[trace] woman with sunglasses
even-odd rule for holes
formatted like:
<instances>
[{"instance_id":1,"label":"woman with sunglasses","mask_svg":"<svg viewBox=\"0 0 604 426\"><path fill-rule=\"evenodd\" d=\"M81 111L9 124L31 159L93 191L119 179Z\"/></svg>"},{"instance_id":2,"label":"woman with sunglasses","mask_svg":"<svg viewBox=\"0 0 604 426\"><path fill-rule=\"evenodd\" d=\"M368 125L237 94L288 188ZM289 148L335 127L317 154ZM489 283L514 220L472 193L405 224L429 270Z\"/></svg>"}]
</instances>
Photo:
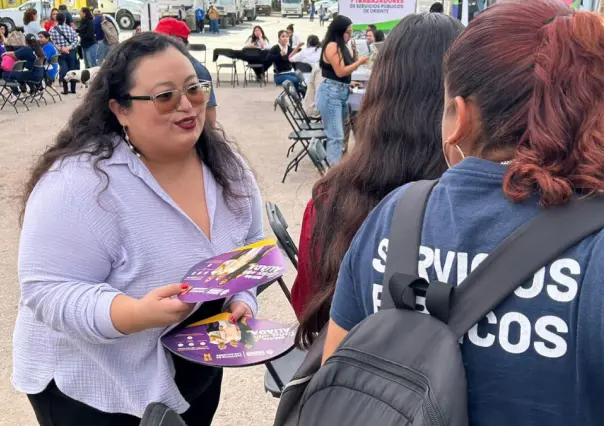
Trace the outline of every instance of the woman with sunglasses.
<instances>
[{"instance_id":1,"label":"woman with sunglasses","mask_svg":"<svg viewBox=\"0 0 604 426\"><path fill-rule=\"evenodd\" d=\"M179 281L190 267L201 260L263 239L261 201L255 180L239 154L221 131L206 124L205 110L211 84L199 81L183 44L173 38L146 31L120 44L109 54L91 86L85 101L78 107L54 144L44 153L35 166L26 189L19 262L22 297L14 337L14 386L27 394L41 425L137 426L148 403L159 401L178 411L189 425L210 425L219 400L222 371L172 357L159 342L167 328L184 321L197 321L225 310L232 312L231 321L256 314L257 304L254 291L240 293L229 299L197 305L180 302L176 297L185 289Z\"/></svg>"}]
</instances>

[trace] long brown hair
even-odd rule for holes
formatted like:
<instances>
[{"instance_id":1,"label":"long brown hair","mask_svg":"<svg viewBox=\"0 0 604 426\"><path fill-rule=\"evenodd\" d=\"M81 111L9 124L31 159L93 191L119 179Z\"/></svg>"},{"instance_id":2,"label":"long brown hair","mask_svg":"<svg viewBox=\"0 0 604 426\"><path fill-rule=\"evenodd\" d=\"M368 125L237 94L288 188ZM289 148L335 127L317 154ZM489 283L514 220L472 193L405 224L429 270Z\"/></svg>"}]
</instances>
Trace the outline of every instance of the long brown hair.
<instances>
[{"instance_id":1,"label":"long brown hair","mask_svg":"<svg viewBox=\"0 0 604 426\"><path fill-rule=\"evenodd\" d=\"M303 312L296 340L299 347L306 347L312 343L314 336L327 322L340 264L354 236L369 213L389 192L411 181L439 178L447 168L442 153L440 125L444 94L442 61L446 51L464 27L458 20L442 14L414 14L403 19L389 35L376 61L357 120L356 146L350 155L313 186L313 199L316 212L316 220L311 239L311 258L315 273L313 280L315 293Z\"/></svg>"},{"instance_id":2,"label":"long brown hair","mask_svg":"<svg viewBox=\"0 0 604 426\"><path fill-rule=\"evenodd\" d=\"M604 190L604 47L604 18L595 13L577 11L557 0L512 0L495 4L477 16L451 48L445 63L448 96L470 98L478 106L481 116L483 143L474 155L487 155L491 152L508 149L515 150L514 159L505 176L503 186L504 194L513 201L520 201L534 195L538 196L541 204L545 206L567 203L576 192L590 194Z\"/></svg>"},{"instance_id":3,"label":"long brown hair","mask_svg":"<svg viewBox=\"0 0 604 426\"><path fill-rule=\"evenodd\" d=\"M28 8L24 13L23 19L24 25L26 25L35 20L35 18L37 14L37 10L34 8Z\"/></svg>"}]
</instances>

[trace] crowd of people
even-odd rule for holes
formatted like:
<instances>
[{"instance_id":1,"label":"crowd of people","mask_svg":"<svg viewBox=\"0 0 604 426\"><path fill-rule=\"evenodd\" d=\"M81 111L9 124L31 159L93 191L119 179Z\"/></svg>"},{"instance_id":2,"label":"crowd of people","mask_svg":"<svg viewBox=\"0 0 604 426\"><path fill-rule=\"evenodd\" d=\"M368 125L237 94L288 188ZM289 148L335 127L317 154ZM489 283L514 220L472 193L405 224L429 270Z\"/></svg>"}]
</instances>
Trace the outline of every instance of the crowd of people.
<instances>
[{"instance_id":1,"label":"crowd of people","mask_svg":"<svg viewBox=\"0 0 604 426\"><path fill-rule=\"evenodd\" d=\"M321 331L327 329L322 360L327 361L353 328L380 310L393 216L399 199L418 181L439 179L427 202L418 256L418 275L457 287L500 243L543 211L560 209L579 198L599 198L604 190L604 20L600 14L574 10L558 0L510 0L488 7L465 28L458 20L437 11L404 17L382 43L356 120L354 148L343 157L344 130L352 73L367 61L351 42L351 20L341 15L332 20L322 41L309 38L306 49L286 29L279 32L277 45L271 46L261 27L255 27L245 46L268 50L278 80L287 80L294 58L309 58L322 79L316 90L316 107L325 127L330 171L315 184L302 221L298 273L291 296L300 325L295 342L301 349L312 347ZM24 194L19 262L21 296L13 343L13 386L27 395L40 424L136 426L149 403L162 401L192 425L210 425L220 398L222 370L193 364L172 356L158 342L167 327L186 321L196 321L222 311L231 311L232 321L257 314L256 292L245 291L219 303L187 304L173 297L184 291L178 280L195 262L263 239L261 198L253 173L217 121L211 75L187 50L189 30L183 22L168 17L152 32L143 32L117 45L107 55L86 97L33 169ZM603 230L582 239L496 307L460 341L467 381L468 411L471 425L598 425L604 415L602 403L604 343L600 253L604 256ZM60 12L49 39L55 29L71 28ZM378 42L378 30L371 28L372 43ZM44 54L34 39L33 55ZM64 51L74 46L66 36Z\"/></svg>"},{"instance_id":2,"label":"crowd of people","mask_svg":"<svg viewBox=\"0 0 604 426\"><path fill-rule=\"evenodd\" d=\"M8 101L13 102L21 92L28 91L28 82L40 82L44 73L45 84L52 85L55 81L57 73L65 95L76 92L76 82L71 80L70 85L64 78L69 71L80 69L80 58L84 61L85 68L93 68L101 63L111 47L119 43L119 33L118 26L113 17L101 13L98 9L93 12L87 7L81 8L80 13L81 20L79 26L75 26L72 15L68 12L64 4L60 8L52 8L49 18L40 26L37 9L27 8L24 13L24 46L11 46L15 50L7 51L6 41L9 36L7 25L0 25L0 54L2 58L2 78L8 81L19 82L19 86L11 86L13 95ZM15 61L25 61L25 70L12 72ZM29 88L33 92L41 89L41 82ZM33 68L37 58L43 60L42 66ZM54 55L59 55L57 63L50 63Z\"/></svg>"}]
</instances>

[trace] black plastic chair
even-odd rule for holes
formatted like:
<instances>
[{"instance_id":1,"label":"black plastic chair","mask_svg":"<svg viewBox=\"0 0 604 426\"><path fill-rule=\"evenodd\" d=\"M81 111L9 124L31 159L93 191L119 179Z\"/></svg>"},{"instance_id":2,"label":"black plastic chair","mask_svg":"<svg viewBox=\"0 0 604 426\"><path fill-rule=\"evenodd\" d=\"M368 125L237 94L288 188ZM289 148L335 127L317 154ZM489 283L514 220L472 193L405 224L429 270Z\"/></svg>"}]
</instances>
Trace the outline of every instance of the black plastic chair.
<instances>
[{"instance_id":1,"label":"black plastic chair","mask_svg":"<svg viewBox=\"0 0 604 426\"><path fill-rule=\"evenodd\" d=\"M244 82L243 86L246 87L251 82L258 81L261 87L267 84L267 74L265 68L269 51L264 49L252 48L242 48L240 59L245 63L244 72ZM261 70L261 79L256 80L257 75L255 70Z\"/></svg>"},{"instance_id":2,"label":"black plastic chair","mask_svg":"<svg viewBox=\"0 0 604 426\"><path fill-rule=\"evenodd\" d=\"M223 69L231 69L231 80L230 80L232 87L239 86L239 81L237 69L237 65L238 57L236 52L232 49L215 49L213 56L213 62L216 62L217 72L217 87L220 86L221 81L220 78L220 71ZM225 63L217 63L219 56L223 56L230 59L230 61Z\"/></svg>"},{"instance_id":3,"label":"black plastic chair","mask_svg":"<svg viewBox=\"0 0 604 426\"><path fill-rule=\"evenodd\" d=\"M199 61L205 65L207 60L207 46L204 44L189 44L189 50L191 51L202 52L204 53L204 57L202 61Z\"/></svg>"},{"instance_id":4,"label":"black plastic chair","mask_svg":"<svg viewBox=\"0 0 604 426\"><path fill-rule=\"evenodd\" d=\"M290 381L305 357L305 352L295 348L283 356L266 364L267 371L265 374L264 383L265 391L269 392L272 396L279 398L286 384ZM269 223L277 239L279 246L285 253L295 268L297 269L298 265L298 249L291 236L288 231L288 225L281 211L277 205L266 201L265 206ZM289 289L285 295L289 294ZM288 299L291 304L291 298Z\"/></svg>"},{"instance_id":5,"label":"black plastic chair","mask_svg":"<svg viewBox=\"0 0 604 426\"><path fill-rule=\"evenodd\" d=\"M17 106L18 103L22 103L29 112L29 108L24 99L24 94L21 89L19 92L11 102L12 93L12 89L10 93L5 89L10 89L16 88L19 89L26 83L27 77L23 80L17 80L18 74L27 70L25 69L26 61L18 61L14 64L13 68L4 79L4 83L2 87L2 92L8 93L7 96L3 94L4 101L0 109L1 111L8 104L14 108L17 114L19 113Z\"/></svg>"},{"instance_id":6,"label":"black plastic chair","mask_svg":"<svg viewBox=\"0 0 604 426\"><path fill-rule=\"evenodd\" d=\"M62 98L59 92L55 89L54 84L56 81L56 75L54 79L50 78L49 73L50 69L52 69L53 65L58 65L60 55L58 54L52 56L46 64L44 68L44 89L48 94L51 98L54 103L56 103L55 96L57 96L61 102Z\"/></svg>"},{"instance_id":7,"label":"black plastic chair","mask_svg":"<svg viewBox=\"0 0 604 426\"><path fill-rule=\"evenodd\" d=\"M293 62L294 70L299 71L302 73L307 73L307 74L312 72L312 67L310 64L303 62Z\"/></svg>"},{"instance_id":8,"label":"black plastic chair","mask_svg":"<svg viewBox=\"0 0 604 426\"><path fill-rule=\"evenodd\" d=\"M312 139L310 144L308 148L308 154L312 161L315 166L321 175L323 177L330 167L330 165L327 159L327 153L325 148L324 143L316 139Z\"/></svg>"},{"instance_id":9,"label":"black plastic chair","mask_svg":"<svg viewBox=\"0 0 604 426\"><path fill-rule=\"evenodd\" d=\"M297 270L298 266L298 249L296 245L288 231L288 224L278 206L270 202L266 202L265 207L269 223L276 237L280 247L282 248L293 265Z\"/></svg>"},{"instance_id":10,"label":"black plastic chair","mask_svg":"<svg viewBox=\"0 0 604 426\"><path fill-rule=\"evenodd\" d=\"M45 66L46 58L37 58L34 63L34 65L28 77L27 81L27 85L29 88L29 94L27 94L24 100L25 102L29 101L30 103L35 102L38 107L40 107L39 101L43 101L47 105L48 105L46 100L44 96L45 91L44 88L44 78Z\"/></svg>"},{"instance_id":11,"label":"black plastic chair","mask_svg":"<svg viewBox=\"0 0 604 426\"><path fill-rule=\"evenodd\" d=\"M305 72L298 69L298 70L295 71L295 75L298 82L298 86L299 86L301 92L305 94L307 90L307 84L304 75ZM308 70L308 74L312 72L312 66L309 72Z\"/></svg>"},{"instance_id":12,"label":"black plastic chair","mask_svg":"<svg viewBox=\"0 0 604 426\"><path fill-rule=\"evenodd\" d=\"M287 137L294 142L288 147L287 156L289 158L289 154L294 152L295 146L299 143L301 144L303 149L298 152L288 164L282 180L283 183L291 170L297 171L298 166L300 162L308 153L307 147L312 139L326 140L327 138L323 130L307 130L302 128L296 120L296 115L293 108L290 104L287 93L284 90L277 98L275 102L275 109L278 105L291 127L292 131Z\"/></svg>"},{"instance_id":13,"label":"black plastic chair","mask_svg":"<svg viewBox=\"0 0 604 426\"><path fill-rule=\"evenodd\" d=\"M187 426L186 424L179 414L174 411L162 403L156 402L148 405L144 413L139 426Z\"/></svg>"},{"instance_id":14,"label":"black plastic chair","mask_svg":"<svg viewBox=\"0 0 604 426\"><path fill-rule=\"evenodd\" d=\"M307 114L302 103L302 98L291 81L285 80L282 85L285 92L287 94L291 104L293 106L297 121L302 129L309 130L323 130L325 125L321 122L313 121Z\"/></svg>"}]
</instances>

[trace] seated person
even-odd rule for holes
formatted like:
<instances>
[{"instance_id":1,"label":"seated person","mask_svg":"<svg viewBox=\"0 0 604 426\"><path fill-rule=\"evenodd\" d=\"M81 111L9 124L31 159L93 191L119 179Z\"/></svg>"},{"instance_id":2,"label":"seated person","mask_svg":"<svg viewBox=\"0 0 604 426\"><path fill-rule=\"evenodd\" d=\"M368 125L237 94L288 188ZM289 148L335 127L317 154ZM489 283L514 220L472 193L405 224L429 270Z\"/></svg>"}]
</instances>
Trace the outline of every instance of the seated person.
<instances>
[{"instance_id":1,"label":"seated person","mask_svg":"<svg viewBox=\"0 0 604 426\"><path fill-rule=\"evenodd\" d=\"M27 89L26 84L27 80L35 80L41 76L33 74L35 58L46 58L36 36L32 34L27 34L25 37L26 45L13 52L7 52L2 55L3 56L7 55L18 61L25 61L25 71L11 71L3 73L3 78L7 80L20 82L21 83L20 87L11 87L13 97L11 101L14 101L19 94L19 89L24 93Z\"/></svg>"},{"instance_id":2,"label":"seated person","mask_svg":"<svg viewBox=\"0 0 604 426\"><path fill-rule=\"evenodd\" d=\"M299 85L289 58L294 50L289 44L289 35L284 29L278 32L279 43L271 48L268 58L269 64L273 64L275 72L274 78L276 85L282 85L283 82L287 80L291 81L297 89L299 89ZM295 49L299 51L303 45L301 42Z\"/></svg>"},{"instance_id":3,"label":"seated person","mask_svg":"<svg viewBox=\"0 0 604 426\"><path fill-rule=\"evenodd\" d=\"M307 40L306 47L299 49L295 49L289 57L289 61L293 63L303 63L308 64L311 68L318 64L320 59L321 51L321 47L319 38L315 35L310 35ZM304 74L307 85L310 82L311 72L308 72Z\"/></svg>"},{"instance_id":4,"label":"seated person","mask_svg":"<svg viewBox=\"0 0 604 426\"><path fill-rule=\"evenodd\" d=\"M269 41L264 32L261 26L255 26L252 33L244 45L244 48L270 50L271 46ZM256 80L259 81L261 80L262 76L270 64L263 63L266 61L261 61L255 58L253 59L242 58L250 64L261 64L265 66L261 68L257 67L252 68L256 76Z\"/></svg>"},{"instance_id":5,"label":"seated person","mask_svg":"<svg viewBox=\"0 0 604 426\"><path fill-rule=\"evenodd\" d=\"M46 31L41 31L38 35L38 39L44 53L48 62L53 56L58 55L58 52L54 45L50 40L50 34ZM46 64L47 74L48 79L47 84L53 85L52 84L56 78L58 71L58 63L56 64Z\"/></svg>"}]
</instances>

